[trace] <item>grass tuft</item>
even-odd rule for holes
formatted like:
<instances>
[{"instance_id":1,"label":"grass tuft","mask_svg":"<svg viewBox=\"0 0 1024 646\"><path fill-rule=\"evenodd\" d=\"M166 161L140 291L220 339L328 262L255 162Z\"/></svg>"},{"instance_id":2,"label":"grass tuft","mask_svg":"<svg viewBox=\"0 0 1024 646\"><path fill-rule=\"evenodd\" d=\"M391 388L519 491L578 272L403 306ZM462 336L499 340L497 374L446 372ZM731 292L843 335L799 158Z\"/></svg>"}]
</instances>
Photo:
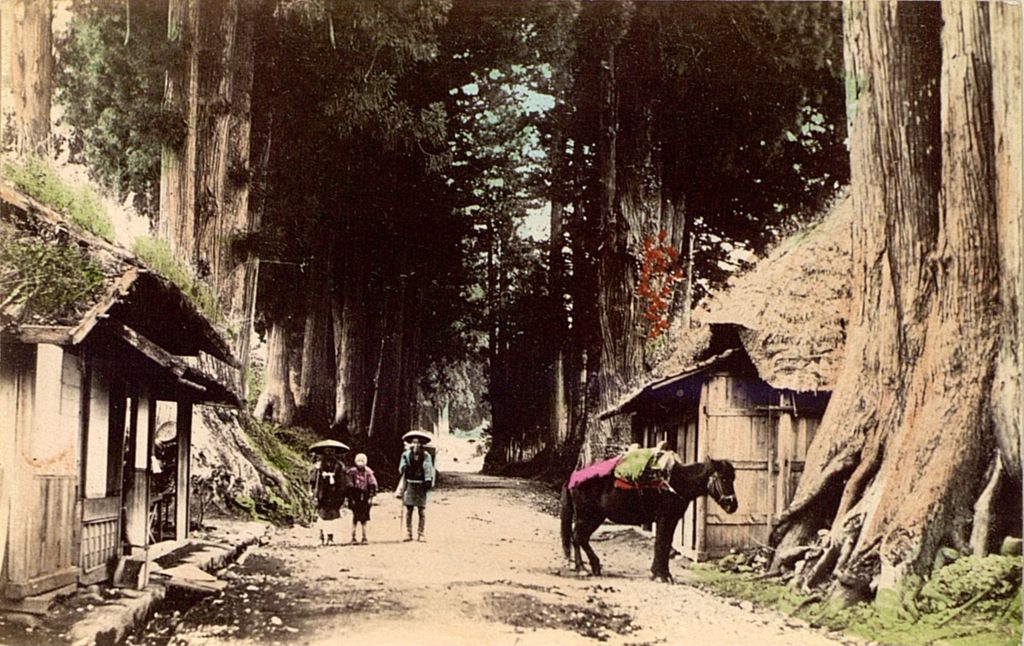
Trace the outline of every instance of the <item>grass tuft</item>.
<instances>
[{"instance_id":1,"label":"grass tuft","mask_svg":"<svg viewBox=\"0 0 1024 646\"><path fill-rule=\"evenodd\" d=\"M28 239L16 240L0 240L0 294L4 295L0 302L0 307L19 320L37 319L47 321L73 316L96 296L103 288L104 276L99 266L76 247L59 244L55 245Z\"/></svg>"},{"instance_id":2,"label":"grass tuft","mask_svg":"<svg viewBox=\"0 0 1024 646\"><path fill-rule=\"evenodd\" d=\"M173 283L194 302L200 311L215 323L221 322L221 315L214 292L210 286L195 276L191 268L177 259L166 242L144 235L134 241L132 251L152 269Z\"/></svg>"},{"instance_id":3,"label":"grass tuft","mask_svg":"<svg viewBox=\"0 0 1024 646\"><path fill-rule=\"evenodd\" d=\"M108 241L112 241L114 236L113 226L98 194L86 185L74 186L59 178L50 164L43 158L36 156L29 156L22 162L6 161L3 165L3 176L20 190L66 216L76 225Z\"/></svg>"}]
</instances>

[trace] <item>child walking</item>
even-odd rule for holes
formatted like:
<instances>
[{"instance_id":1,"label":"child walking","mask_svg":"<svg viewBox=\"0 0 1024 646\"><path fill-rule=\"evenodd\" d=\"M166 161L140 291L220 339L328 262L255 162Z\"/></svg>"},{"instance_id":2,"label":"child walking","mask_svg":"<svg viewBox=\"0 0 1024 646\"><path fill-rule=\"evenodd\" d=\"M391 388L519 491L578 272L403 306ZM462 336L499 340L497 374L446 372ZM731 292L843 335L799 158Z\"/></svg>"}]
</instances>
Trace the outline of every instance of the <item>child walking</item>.
<instances>
[{"instance_id":1,"label":"child walking","mask_svg":"<svg viewBox=\"0 0 1024 646\"><path fill-rule=\"evenodd\" d=\"M347 498L353 514L351 542L356 543L356 526L361 524L361 544L367 544L366 526L370 520L370 510L373 496L377 493L378 485L373 472L367 465L368 460L365 454L361 453L356 455L353 466L347 472L349 486Z\"/></svg>"}]
</instances>

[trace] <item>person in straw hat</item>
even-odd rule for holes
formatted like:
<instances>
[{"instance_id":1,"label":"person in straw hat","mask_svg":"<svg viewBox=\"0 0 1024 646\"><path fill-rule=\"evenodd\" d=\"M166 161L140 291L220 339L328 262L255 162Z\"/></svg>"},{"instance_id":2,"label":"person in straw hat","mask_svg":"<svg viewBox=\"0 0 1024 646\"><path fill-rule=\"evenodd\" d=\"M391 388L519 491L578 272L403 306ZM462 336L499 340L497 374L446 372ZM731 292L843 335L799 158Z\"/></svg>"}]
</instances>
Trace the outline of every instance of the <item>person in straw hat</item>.
<instances>
[{"instance_id":1,"label":"person in straw hat","mask_svg":"<svg viewBox=\"0 0 1024 646\"><path fill-rule=\"evenodd\" d=\"M405 541L413 541L412 524L413 508L418 509L418 528L417 539L425 542L425 508L428 498L428 493L435 483L435 473L432 459L429 453L424 449L424 445L430 442L432 438L430 434L418 429L405 434L402 439L409 445L401 457L399 468L400 475L404 478L405 488L403 495L403 503L405 507Z\"/></svg>"},{"instance_id":2,"label":"person in straw hat","mask_svg":"<svg viewBox=\"0 0 1024 646\"><path fill-rule=\"evenodd\" d=\"M335 526L340 517L347 487L347 470L341 455L349 448L340 443L332 444L323 442L310 448L318 459L310 479L311 488L317 507L320 541L321 545L333 544L335 531L341 532Z\"/></svg>"}]
</instances>

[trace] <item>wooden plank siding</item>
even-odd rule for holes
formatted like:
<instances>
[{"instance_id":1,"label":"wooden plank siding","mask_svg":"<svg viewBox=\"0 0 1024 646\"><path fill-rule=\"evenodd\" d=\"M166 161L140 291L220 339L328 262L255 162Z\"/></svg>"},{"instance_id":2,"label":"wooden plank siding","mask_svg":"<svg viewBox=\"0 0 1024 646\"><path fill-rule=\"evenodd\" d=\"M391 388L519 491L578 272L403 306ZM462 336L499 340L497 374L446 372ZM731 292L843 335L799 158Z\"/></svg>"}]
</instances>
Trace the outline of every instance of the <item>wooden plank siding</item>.
<instances>
[{"instance_id":1,"label":"wooden plank siding","mask_svg":"<svg viewBox=\"0 0 1024 646\"><path fill-rule=\"evenodd\" d=\"M78 429L81 412L81 374L79 358L57 346L41 344L25 351L35 356L20 364L13 458L15 480L10 501L10 521L7 536L7 555L3 591L8 599L18 599L63 587L75 581L78 573L74 549L77 506Z\"/></svg>"},{"instance_id":2,"label":"wooden plank siding","mask_svg":"<svg viewBox=\"0 0 1024 646\"><path fill-rule=\"evenodd\" d=\"M685 463L690 463L697 461L698 449L698 422L695 415L682 423L678 429L677 442L675 449ZM697 549L697 528L696 518L697 512L696 505L689 505L684 514L679 531L679 541L684 553L695 554Z\"/></svg>"},{"instance_id":3,"label":"wooden plank siding","mask_svg":"<svg viewBox=\"0 0 1024 646\"><path fill-rule=\"evenodd\" d=\"M804 468L808 446L814 438L829 400L829 392L797 392L776 389L761 379L746 355L725 353L697 368L650 383L610 413L632 412L632 441L651 447L663 441L687 463L703 461L709 458L729 460L736 468L735 488L740 508L733 514L727 514L711 499L702 497L686 510L678 533L681 552L690 559L699 560L721 556L732 550L767 543L773 522L792 500Z\"/></svg>"},{"instance_id":4,"label":"wooden plank siding","mask_svg":"<svg viewBox=\"0 0 1024 646\"><path fill-rule=\"evenodd\" d=\"M27 484L24 492L28 505L37 510L35 515L21 515L18 522L12 525L12 538L8 577L4 592L7 597L16 599L61 587L77 580L78 569L73 562L74 551L73 538L70 530L75 520L75 476L34 476Z\"/></svg>"}]
</instances>

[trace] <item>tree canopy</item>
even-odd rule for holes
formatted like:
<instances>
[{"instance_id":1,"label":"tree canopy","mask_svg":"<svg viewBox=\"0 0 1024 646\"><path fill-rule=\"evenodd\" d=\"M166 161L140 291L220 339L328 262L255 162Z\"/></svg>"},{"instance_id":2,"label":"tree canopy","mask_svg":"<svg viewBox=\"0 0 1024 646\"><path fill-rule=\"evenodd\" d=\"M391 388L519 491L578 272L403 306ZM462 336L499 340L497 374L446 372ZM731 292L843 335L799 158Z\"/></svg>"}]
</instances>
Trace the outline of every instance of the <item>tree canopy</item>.
<instances>
[{"instance_id":1,"label":"tree canopy","mask_svg":"<svg viewBox=\"0 0 1024 646\"><path fill-rule=\"evenodd\" d=\"M495 433L524 434L523 426L543 427L544 407L529 421L517 421L527 401L541 396L558 352L567 352L566 373L601 372L600 338L622 333L644 362L644 321L637 319L616 332L601 328L601 305L613 292L624 303L638 298L640 242L665 230L676 253L694 238L693 299L741 265L739 250L760 251L790 225L811 217L846 178L837 9L829 3L813 4L490 2L427 0L389 3L298 0L253 4L252 119L249 164L227 174L250 185L251 226L229 241L235 255L259 259L255 328L263 333L280 324L272 350L298 377L298 419L327 433L396 437L417 419L415 391L444 392L444 367L467 361L487 364L489 378L479 394L490 402ZM128 15L118 2L79 0L67 35L60 43L59 97L76 135L73 144L103 183L122 194L133 192L152 214L160 178L160 147L180 140L185 127L163 107L164 76L194 43L205 62L218 43L211 25L202 25L185 46L167 38L167 6L152 3ZM617 133L616 193L602 198L603 127ZM537 243L521 230L555 205L560 220L556 239ZM586 395L595 384L570 380L578 430L596 405ZM614 223L624 216L638 225L614 252L625 264L608 265ZM614 88L600 75L608 54L614 55ZM616 287L606 281L610 272L622 273ZM546 280L556 262L559 281ZM615 212L600 211L606 198ZM684 290L673 296L678 311Z\"/></svg>"}]
</instances>

